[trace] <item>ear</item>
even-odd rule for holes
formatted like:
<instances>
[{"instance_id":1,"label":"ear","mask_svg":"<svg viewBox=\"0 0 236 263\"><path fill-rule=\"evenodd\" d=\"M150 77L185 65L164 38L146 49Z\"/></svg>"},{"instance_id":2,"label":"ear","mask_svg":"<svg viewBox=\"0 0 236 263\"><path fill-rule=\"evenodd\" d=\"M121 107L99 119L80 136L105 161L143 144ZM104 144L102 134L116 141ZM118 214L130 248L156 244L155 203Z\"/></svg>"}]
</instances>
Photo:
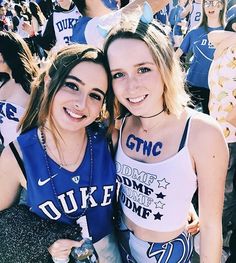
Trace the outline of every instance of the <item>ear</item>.
<instances>
[{"instance_id":1,"label":"ear","mask_svg":"<svg viewBox=\"0 0 236 263\"><path fill-rule=\"evenodd\" d=\"M48 88L51 81L51 79L49 75L47 73L44 77L44 83L45 87L47 87Z\"/></svg>"}]
</instances>

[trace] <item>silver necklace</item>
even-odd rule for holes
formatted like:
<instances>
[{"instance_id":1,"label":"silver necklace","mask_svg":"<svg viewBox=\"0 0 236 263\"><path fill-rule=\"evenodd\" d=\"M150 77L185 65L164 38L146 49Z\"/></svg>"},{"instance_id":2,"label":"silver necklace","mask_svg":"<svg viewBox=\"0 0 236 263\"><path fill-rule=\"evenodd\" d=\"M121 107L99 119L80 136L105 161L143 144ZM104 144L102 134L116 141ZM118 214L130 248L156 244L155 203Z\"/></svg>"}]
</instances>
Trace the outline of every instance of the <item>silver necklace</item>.
<instances>
[{"instance_id":1,"label":"silver necklace","mask_svg":"<svg viewBox=\"0 0 236 263\"><path fill-rule=\"evenodd\" d=\"M50 180L51 185L53 192L54 195L58 205L60 207L61 213L67 217L68 218L76 221L83 216L84 216L87 211L89 207L89 202L91 194L91 190L93 175L93 154L92 137L90 134L90 133L89 129L86 129L88 137L88 141L90 150L90 167L89 186L88 197L86 201L86 206L84 210L81 214L81 215L74 217L75 216L71 216L65 213L60 202L58 200L58 195L56 189L56 187L54 183L54 179L52 175L51 168L49 164L48 154L47 153L46 138L44 132L44 128L43 126L40 130L41 141L44 152L45 162L47 170Z\"/></svg>"}]
</instances>

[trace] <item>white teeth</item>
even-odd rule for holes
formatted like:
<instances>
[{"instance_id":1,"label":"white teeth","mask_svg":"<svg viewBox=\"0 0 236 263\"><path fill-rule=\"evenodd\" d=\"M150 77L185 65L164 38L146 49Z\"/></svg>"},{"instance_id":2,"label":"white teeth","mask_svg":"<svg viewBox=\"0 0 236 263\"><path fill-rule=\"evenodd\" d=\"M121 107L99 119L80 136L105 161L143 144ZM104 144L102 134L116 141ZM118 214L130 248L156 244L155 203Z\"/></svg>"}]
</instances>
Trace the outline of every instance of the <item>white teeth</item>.
<instances>
[{"instance_id":1,"label":"white teeth","mask_svg":"<svg viewBox=\"0 0 236 263\"><path fill-rule=\"evenodd\" d=\"M134 98L128 98L129 101L133 103L137 103L143 101L145 99L145 95L140 97Z\"/></svg>"},{"instance_id":2,"label":"white teeth","mask_svg":"<svg viewBox=\"0 0 236 263\"><path fill-rule=\"evenodd\" d=\"M79 115L73 112L68 109L66 109L66 111L71 117L79 119L83 117L83 115Z\"/></svg>"}]
</instances>

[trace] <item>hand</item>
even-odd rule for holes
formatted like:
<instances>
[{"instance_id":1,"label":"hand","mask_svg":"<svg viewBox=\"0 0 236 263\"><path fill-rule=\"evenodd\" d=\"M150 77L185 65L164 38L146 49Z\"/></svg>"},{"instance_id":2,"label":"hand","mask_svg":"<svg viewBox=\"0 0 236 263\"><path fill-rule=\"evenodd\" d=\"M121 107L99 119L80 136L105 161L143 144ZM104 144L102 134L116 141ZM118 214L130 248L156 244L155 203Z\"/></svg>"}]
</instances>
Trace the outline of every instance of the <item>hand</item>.
<instances>
[{"instance_id":1,"label":"hand","mask_svg":"<svg viewBox=\"0 0 236 263\"><path fill-rule=\"evenodd\" d=\"M188 218L188 224L186 228L187 231L192 235L194 235L198 233L200 229L199 222L199 218L192 204L191 207L189 211Z\"/></svg>"},{"instance_id":2,"label":"hand","mask_svg":"<svg viewBox=\"0 0 236 263\"><path fill-rule=\"evenodd\" d=\"M22 29L30 35L30 36L34 34L35 33L32 25L28 22L23 22L22 25Z\"/></svg>"},{"instance_id":3,"label":"hand","mask_svg":"<svg viewBox=\"0 0 236 263\"><path fill-rule=\"evenodd\" d=\"M73 247L79 247L83 244L83 240L81 241L77 241L66 239L60 239L56 241L47 249L53 258L62 259L67 259L69 256Z\"/></svg>"}]
</instances>

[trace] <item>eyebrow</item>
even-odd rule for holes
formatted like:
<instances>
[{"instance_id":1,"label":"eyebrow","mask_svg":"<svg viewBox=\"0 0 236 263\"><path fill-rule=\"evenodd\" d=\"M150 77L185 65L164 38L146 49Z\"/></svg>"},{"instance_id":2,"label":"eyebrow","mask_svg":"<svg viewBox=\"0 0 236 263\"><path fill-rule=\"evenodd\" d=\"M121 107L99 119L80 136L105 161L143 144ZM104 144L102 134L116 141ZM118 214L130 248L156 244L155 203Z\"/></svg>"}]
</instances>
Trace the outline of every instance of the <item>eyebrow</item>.
<instances>
[{"instance_id":1,"label":"eyebrow","mask_svg":"<svg viewBox=\"0 0 236 263\"><path fill-rule=\"evenodd\" d=\"M143 63L139 63L134 65L135 67L139 67L145 65L157 65L155 63L151 62L141 62ZM121 71L122 69L123 68L118 68L116 69L112 69L111 72L116 71Z\"/></svg>"},{"instance_id":2,"label":"eyebrow","mask_svg":"<svg viewBox=\"0 0 236 263\"><path fill-rule=\"evenodd\" d=\"M80 79L75 76L71 75L69 75L65 78L68 79L72 79L82 84L83 85L85 85L85 83ZM99 92L99 93L105 97L105 93L99 88L93 88L92 90Z\"/></svg>"}]
</instances>

